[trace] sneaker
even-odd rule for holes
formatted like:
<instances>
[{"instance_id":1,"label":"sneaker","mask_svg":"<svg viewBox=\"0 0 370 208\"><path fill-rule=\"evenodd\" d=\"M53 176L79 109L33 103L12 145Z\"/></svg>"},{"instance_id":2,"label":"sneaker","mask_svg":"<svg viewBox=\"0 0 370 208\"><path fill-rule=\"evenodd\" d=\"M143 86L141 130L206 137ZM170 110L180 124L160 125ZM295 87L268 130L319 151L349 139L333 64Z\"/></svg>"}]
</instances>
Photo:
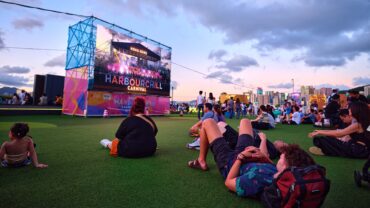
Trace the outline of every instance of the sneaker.
<instances>
[{"instance_id":1,"label":"sneaker","mask_svg":"<svg viewBox=\"0 0 370 208\"><path fill-rule=\"evenodd\" d=\"M322 151L321 148L319 148L315 146L309 148L309 152L314 155L322 156L325 155Z\"/></svg>"},{"instance_id":2,"label":"sneaker","mask_svg":"<svg viewBox=\"0 0 370 208\"><path fill-rule=\"evenodd\" d=\"M188 143L186 146L187 148L192 149L197 148L195 147L200 147L200 138L196 138L192 143Z\"/></svg>"},{"instance_id":3,"label":"sneaker","mask_svg":"<svg viewBox=\"0 0 370 208\"><path fill-rule=\"evenodd\" d=\"M110 143L110 140L106 139L102 139L100 142L100 143L103 147L107 148L109 143Z\"/></svg>"},{"instance_id":4,"label":"sneaker","mask_svg":"<svg viewBox=\"0 0 370 208\"><path fill-rule=\"evenodd\" d=\"M199 147L194 147L196 148L194 149L199 151L200 149L200 145Z\"/></svg>"}]
</instances>

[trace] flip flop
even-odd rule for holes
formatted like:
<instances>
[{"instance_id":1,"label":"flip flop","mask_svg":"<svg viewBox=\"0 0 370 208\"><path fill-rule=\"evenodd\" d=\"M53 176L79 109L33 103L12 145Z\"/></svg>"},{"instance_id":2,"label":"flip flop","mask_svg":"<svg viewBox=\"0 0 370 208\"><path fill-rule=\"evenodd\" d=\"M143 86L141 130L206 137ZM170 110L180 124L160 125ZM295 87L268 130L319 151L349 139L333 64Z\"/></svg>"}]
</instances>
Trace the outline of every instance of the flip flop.
<instances>
[{"instance_id":1,"label":"flip flop","mask_svg":"<svg viewBox=\"0 0 370 208\"><path fill-rule=\"evenodd\" d=\"M209 166L203 167L202 168L198 160L193 160L188 162L188 167L195 169L198 169L204 171L208 171L209 168L207 167Z\"/></svg>"}]
</instances>

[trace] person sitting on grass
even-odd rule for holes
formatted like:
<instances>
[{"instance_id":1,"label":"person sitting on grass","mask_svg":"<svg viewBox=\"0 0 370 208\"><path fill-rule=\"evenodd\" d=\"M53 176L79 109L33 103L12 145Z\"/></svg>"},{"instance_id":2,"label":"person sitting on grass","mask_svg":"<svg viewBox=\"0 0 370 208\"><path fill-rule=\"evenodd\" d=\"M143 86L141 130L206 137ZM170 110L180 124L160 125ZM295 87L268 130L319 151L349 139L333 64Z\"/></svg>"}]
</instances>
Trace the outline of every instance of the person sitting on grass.
<instances>
[{"instance_id":1,"label":"person sitting on grass","mask_svg":"<svg viewBox=\"0 0 370 208\"><path fill-rule=\"evenodd\" d=\"M310 147L309 150L312 154L318 155L339 156L343 157L360 158L367 158L370 153L370 111L366 103L360 102L353 102L349 110L349 114L353 119L350 125L343 129L331 130L316 130L312 132L307 136L313 138L314 147Z\"/></svg>"},{"instance_id":2,"label":"person sitting on grass","mask_svg":"<svg viewBox=\"0 0 370 208\"><path fill-rule=\"evenodd\" d=\"M301 119L302 115L300 111L299 113L299 107L297 105L293 105L295 106L292 106L293 113L290 119L283 121L282 124L297 125L299 125L301 123Z\"/></svg>"},{"instance_id":3,"label":"person sitting on grass","mask_svg":"<svg viewBox=\"0 0 370 208\"><path fill-rule=\"evenodd\" d=\"M353 121L353 119L351 115L349 115L349 110L347 109L341 109L339 112L339 117L341 121L339 127L339 129L343 129L349 126Z\"/></svg>"},{"instance_id":4,"label":"person sitting on grass","mask_svg":"<svg viewBox=\"0 0 370 208\"><path fill-rule=\"evenodd\" d=\"M314 109L310 109L310 113L306 115L303 116L301 120L301 123L304 124L314 124L316 121L316 116L314 112L316 111Z\"/></svg>"},{"instance_id":5,"label":"person sitting on grass","mask_svg":"<svg viewBox=\"0 0 370 208\"><path fill-rule=\"evenodd\" d=\"M186 144L186 147L189 149L195 149L199 150L200 140L199 135L199 131L202 126L203 121L209 118L213 119L216 122L220 121L220 119L223 120L221 119L225 120L224 116L221 114L220 113L219 109L219 105L216 104L214 107L214 110L212 110L212 104L208 103L205 103L204 106L204 111L205 113L201 119L189 129L189 134L192 136L196 136L196 138L190 143Z\"/></svg>"},{"instance_id":6,"label":"person sitting on grass","mask_svg":"<svg viewBox=\"0 0 370 208\"><path fill-rule=\"evenodd\" d=\"M213 107L212 104L208 103L205 103L204 106L204 111L205 113L200 120L196 123L189 129L189 133L192 135L198 136L199 132L199 130L202 126L203 121L206 119L211 118L218 122L218 116L217 112L213 111Z\"/></svg>"},{"instance_id":7,"label":"person sitting on grass","mask_svg":"<svg viewBox=\"0 0 370 208\"><path fill-rule=\"evenodd\" d=\"M5 141L2 145L0 151L0 155L1 165L4 167L19 167L28 165L33 163L34 167L41 168L45 168L49 166L38 162L38 158L34 146L33 140L26 134L29 132L29 128L28 124L24 123L15 123L11 128L9 134L10 141Z\"/></svg>"},{"instance_id":8,"label":"person sitting on grass","mask_svg":"<svg viewBox=\"0 0 370 208\"><path fill-rule=\"evenodd\" d=\"M145 109L145 102L144 98L136 97L130 110L129 117L122 121L115 135L117 137L111 141L105 138L99 142L105 147L110 149L110 155L114 156L118 156L132 158L136 158L152 156L156 152L157 144L155 137L158 131L157 127L154 121L148 116L144 115Z\"/></svg>"},{"instance_id":9,"label":"person sitting on grass","mask_svg":"<svg viewBox=\"0 0 370 208\"><path fill-rule=\"evenodd\" d=\"M284 122L288 122L290 118L291 114L290 116L292 109L292 107L290 102L286 102L283 107L283 114L280 118L281 121Z\"/></svg>"},{"instance_id":10,"label":"person sitting on grass","mask_svg":"<svg viewBox=\"0 0 370 208\"><path fill-rule=\"evenodd\" d=\"M242 119L240 123L238 143L237 144L235 150L231 150L229 146L223 137L215 121L211 119L207 119L203 124L201 131L201 140L200 153L197 159L187 163L190 168L199 169L204 171L208 170L208 166L206 160L209 147L214 155L214 159L221 174L225 181L225 185L230 191L235 192L238 196L249 197L254 197L261 193L265 187L269 186L272 182L282 171L291 166L296 166L301 167L316 164L313 160L307 153L300 149L298 145L287 145L282 148L282 153L276 167L269 158L266 143L266 136L260 132L261 143L259 148L253 147L253 131L251 123L248 119Z\"/></svg>"},{"instance_id":11,"label":"person sitting on grass","mask_svg":"<svg viewBox=\"0 0 370 208\"><path fill-rule=\"evenodd\" d=\"M223 114L222 113L221 108L219 104L215 104L213 107L213 110L217 115L218 122L225 122L226 120Z\"/></svg>"},{"instance_id":12,"label":"person sitting on grass","mask_svg":"<svg viewBox=\"0 0 370 208\"><path fill-rule=\"evenodd\" d=\"M252 123L253 128L261 130L269 130L267 129L275 128L275 121L273 117L268 113L266 107L263 105L261 105L259 109L259 114L256 119L255 119L251 121Z\"/></svg>"}]
</instances>

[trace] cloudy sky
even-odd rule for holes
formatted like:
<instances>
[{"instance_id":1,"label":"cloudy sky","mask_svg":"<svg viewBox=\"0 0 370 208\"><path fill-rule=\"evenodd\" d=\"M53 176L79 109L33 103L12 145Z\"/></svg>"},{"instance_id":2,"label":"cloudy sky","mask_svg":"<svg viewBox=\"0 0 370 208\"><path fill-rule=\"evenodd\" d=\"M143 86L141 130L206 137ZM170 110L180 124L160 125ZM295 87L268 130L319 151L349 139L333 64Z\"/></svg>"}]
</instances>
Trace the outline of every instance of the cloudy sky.
<instances>
[{"instance_id":1,"label":"cloudy sky","mask_svg":"<svg viewBox=\"0 0 370 208\"><path fill-rule=\"evenodd\" d=\"M260 87L265 90L292 91L292 78L296 88L305 85L337 87L343 89L370 83L370 0L362 0L211 0L97 0L93 1L81 0L77 1L67 0L19 0L14 2L51 9L86 15L93 15L131 30L172 47L172 78L175 89L174 94L175 100L190 100L195 98L199 90L213 93L217 95L222 92L239 93ZM0 86L14 86L31 90L34 74L53 74L64 75L65 51L67 45L68 27L78 22L81 18L43 12L0 3ZM12 49L11 47L45 48L58 50L37 51ZM180 65L201 72L197 73L179 66Z\"/></svg>"}]
</instances>

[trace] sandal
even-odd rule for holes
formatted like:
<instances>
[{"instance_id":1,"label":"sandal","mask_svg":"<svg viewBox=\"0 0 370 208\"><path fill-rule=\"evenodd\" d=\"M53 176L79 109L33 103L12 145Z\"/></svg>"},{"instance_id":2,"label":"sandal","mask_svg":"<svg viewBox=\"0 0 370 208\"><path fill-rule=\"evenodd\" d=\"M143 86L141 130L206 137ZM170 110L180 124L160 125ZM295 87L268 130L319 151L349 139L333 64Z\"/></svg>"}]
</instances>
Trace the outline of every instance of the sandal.
<instances>
[{"instance_id":1,"label":"sandal","mask_svg":"<svg viewBox=\"0 0 370 208\"><path fill-rule=\"evenodd\" d=\"M203 171L207 171L208 170L208 166L207 165L204 167L201 166L198 160L193 160L188 162L188 167L195 169L199 169Z\"/></svg>"}]
</instances>

